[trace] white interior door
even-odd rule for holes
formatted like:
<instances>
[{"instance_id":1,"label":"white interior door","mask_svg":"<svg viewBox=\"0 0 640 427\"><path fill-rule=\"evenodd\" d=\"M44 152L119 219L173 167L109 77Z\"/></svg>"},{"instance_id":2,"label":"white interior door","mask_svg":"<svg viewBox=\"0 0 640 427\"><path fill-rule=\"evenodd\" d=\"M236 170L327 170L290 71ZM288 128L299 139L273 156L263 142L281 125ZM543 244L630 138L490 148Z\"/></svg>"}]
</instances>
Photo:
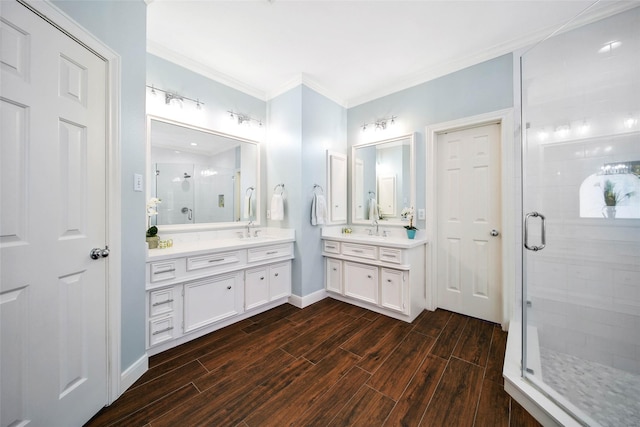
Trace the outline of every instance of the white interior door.
<instances>
[{"instance_id":1,"label":"white interior door","mask_svg":"<svg viewBox=\"0 0 640 427\"><path fill-rule=\"evenodd\" d=\"M91 248L104 248L106 239L106 184L105 180L106 124L106 63L17 2L3 1L1 6L0 119L1 157L0 272L1 425L81 425L107 403L106 292L107 258L90 259Z\"/></svg>"},{"instance_id":2,"label":"white interior door","mask_svg":"<svg viewBox=\"0 0 640 427\"><path fill-rule=\"evenodd\" d=\"M396 217L396 201L397 197L396 192L397 187L396 182L396 175L387 175L378 177L378 196L380 215L384 215L386 217Z\"/></svg>"},{"instance_id":3,"label":"white interior door","mask_svg":"<svg viewBox=\"0 0 640 427\"><path fill-rule=\"evenodd\" d=\"M437 298L439 307L498 323L502 321L501 245L499 233L501 197L500 176L500 126L492 124L438 135L437 140Z\"/></svg>"}]
</instances>

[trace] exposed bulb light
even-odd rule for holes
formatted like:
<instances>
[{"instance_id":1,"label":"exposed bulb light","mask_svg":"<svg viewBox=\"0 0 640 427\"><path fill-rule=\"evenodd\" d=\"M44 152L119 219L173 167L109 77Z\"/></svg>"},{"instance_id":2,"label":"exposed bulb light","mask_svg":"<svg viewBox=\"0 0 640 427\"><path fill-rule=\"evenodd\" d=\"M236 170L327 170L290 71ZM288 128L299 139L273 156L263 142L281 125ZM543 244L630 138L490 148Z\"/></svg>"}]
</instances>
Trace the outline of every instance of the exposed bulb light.
<instances>
[{"instance_id":1,"label":"exposed bulb light","mask_svg":"<svg viewBox=\"0 0 640 427\"><path fill-rule=\"evenodd\" d=\"M624 126L626 129L630 129L634 127L637 124L638 120L634 117L630 115L629 117L625 118L623 122Z\"/></svg>"},{"instance_id":2,"label":"exposed bulb light","mask_svg":"<svg viewBox=\"0 0 640 427\"><path fill-rule=\"evenodd\" d=\"M570 132L570 127L567 125L563 125L557 127L554 133L557 138L565 138L569 136Z\"/></svg>"},{"instance_id":3,"label":"exposed bulb light","mask_svg":"<svg viewBox=\"0 0 640 427\"><path fill-rule=\"evenodd\" d=\"M585 119L578 127L577 131L579 135L585 135L589 132L590 128L590 125Z\"/></svg>"},{"instance_id":4,"label":"exposed bulb light","mask_svg":"<svg viewBox=\"0 0 640 427\"><path fill-rule=\"evenodd\" d=\"M549 137L549 133L545 131L540 131L538 134L538 139L541 141L546 141Z\"/></svg>"}]
</instances>

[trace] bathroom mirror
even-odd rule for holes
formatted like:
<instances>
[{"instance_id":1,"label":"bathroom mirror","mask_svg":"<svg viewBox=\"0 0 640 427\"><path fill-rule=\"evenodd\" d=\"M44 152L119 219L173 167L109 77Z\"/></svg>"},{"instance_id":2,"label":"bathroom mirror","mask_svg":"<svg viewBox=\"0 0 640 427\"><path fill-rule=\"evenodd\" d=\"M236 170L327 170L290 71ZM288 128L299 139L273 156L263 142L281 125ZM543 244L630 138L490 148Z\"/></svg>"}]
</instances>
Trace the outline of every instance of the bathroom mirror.
<instances>
[{"instance_id":1,"label":"bathroom mirror","mask_svg":"<svg viewBox=\"0 0 640 427\"><path fill-rule=\"evenodd\" d=\"M260 216L259 147L257 142L153 116L148 116L147 127L149 162L149 196L161 199L157 207L157 215L150 217L150 223L165 231L195 228L217 228L250 221L259 224Z\"/></svg>"},{"instance_id":2,"label":"bathroom mirror","mask_svg":"<svg viewBox=\"0 0 640 427\"><path fill-rule=\"evenodd\" d=\"M406 221L401 216L402 208L415 206L415 152L414 135L410 134L390 139L352 146L352 224L370 224L375 220L385 224L405 225Z\"/></svg>"}]
</instances>

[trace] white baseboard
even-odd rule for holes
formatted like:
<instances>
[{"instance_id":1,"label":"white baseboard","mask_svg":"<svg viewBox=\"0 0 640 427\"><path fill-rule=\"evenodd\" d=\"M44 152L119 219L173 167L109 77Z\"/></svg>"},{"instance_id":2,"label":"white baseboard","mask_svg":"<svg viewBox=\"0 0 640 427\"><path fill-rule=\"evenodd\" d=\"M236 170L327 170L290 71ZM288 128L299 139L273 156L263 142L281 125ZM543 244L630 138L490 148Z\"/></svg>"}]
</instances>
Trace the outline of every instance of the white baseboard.
<instances>
[{"instance_id":1,"label":"white baseboard","mask_svg":"<svg viewBox=\"0 0 640 427\"><path fill-rule=\"evenodd\" d=\"M289 303L299 308L304 308L328 297L327 291L323 289L302 297L292 294L289 298Z\"/></svg>"},{"instance_id":2,"label":"white baseboard","mask_svg":"<svg viewBox=\"0 0 640 427\"><path fill-rule=\"evenodd\" d=\"M145 352L145 354L135 362L123 372L121 373L120 384L120 390L119 395L123 394L126 390L134 384L148 369L148 356Z\"/></svg>"}]
</instances>

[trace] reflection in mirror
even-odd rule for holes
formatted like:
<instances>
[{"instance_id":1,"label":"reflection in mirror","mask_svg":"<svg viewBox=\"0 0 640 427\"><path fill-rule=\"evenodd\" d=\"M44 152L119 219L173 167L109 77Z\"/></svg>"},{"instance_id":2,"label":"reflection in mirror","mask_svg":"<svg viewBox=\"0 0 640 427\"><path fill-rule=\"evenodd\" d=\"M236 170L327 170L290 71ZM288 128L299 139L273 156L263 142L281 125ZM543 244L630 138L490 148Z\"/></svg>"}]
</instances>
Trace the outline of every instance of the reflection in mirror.
<instances>
[{"instance_id":1,"label":"reflection in mirror","mask_svg":"<svg viewBox=\"0 0 640 427\"><path fill-rule=\"evenodd\" d=\"M256 142L234 137L216 132L154 117L148 117L148 139L150 155L150 197L156 197L162 200L157 209L159 214L152 218L154 225L163 226L172 225L205 224L214 226L231 225L239 221L250 221L259 222L259 148Z\"/></svg>"},{"instance_id":2,"label":"reflection in mirror","mask_svg":"<svg viewBox=\"0 0 640 427\"><path fill-rule=\"evenodd\" d=\"M407 135L396 138L352 147L352 223L370 223L376 220L394 224L400 224L402 220L400 213L403 207L415 206L414 140L413 135Z\"/></svg>"}]
</instances>

